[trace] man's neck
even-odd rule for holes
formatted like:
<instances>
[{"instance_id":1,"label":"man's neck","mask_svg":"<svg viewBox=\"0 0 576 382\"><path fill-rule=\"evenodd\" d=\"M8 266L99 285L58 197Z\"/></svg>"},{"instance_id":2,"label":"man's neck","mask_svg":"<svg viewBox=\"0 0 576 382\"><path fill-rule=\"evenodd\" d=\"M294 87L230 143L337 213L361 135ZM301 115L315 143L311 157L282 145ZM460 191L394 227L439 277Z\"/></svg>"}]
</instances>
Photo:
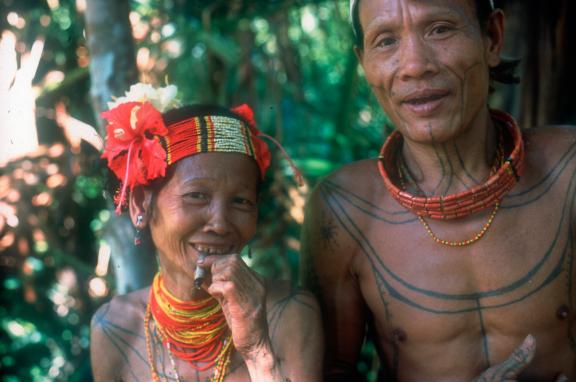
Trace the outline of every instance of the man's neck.
<instances>
[{"instance_id":1,"label":"man's neck","mask_svg":"<svg viewBox=\"0 0 576 382\"><path fill-rule=\"evenodd\" d=\"M401 181L408 192L430 196L451 194L463 191L486 181L494 165L498 143L498 135L487 109L484 110L464 129L462 134L444 142L427 144L411 141L405 138L402 148L398 153L397 163L401 174Z\"/></svg>"}]
</instances>

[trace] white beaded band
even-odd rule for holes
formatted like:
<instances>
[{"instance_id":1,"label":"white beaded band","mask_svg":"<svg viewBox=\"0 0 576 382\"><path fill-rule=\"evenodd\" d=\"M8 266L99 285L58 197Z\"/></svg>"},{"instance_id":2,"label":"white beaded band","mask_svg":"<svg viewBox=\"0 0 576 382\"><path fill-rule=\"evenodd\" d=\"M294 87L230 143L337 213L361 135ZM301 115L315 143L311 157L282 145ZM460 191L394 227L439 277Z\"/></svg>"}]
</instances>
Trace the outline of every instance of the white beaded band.
<instances>
[{"instance_id":1,"label":"white beaded band","mask_svg":"<svg viewBox=\"0 0 576 382\"><path fill-rule=\"evenodd\" d=\"M359 0L350 0L350 19L352 23L353 21L353 19L354 9ZM493 11L495 9L494 0L489 0L490 6Z\"/></svg>"}]
</instances>

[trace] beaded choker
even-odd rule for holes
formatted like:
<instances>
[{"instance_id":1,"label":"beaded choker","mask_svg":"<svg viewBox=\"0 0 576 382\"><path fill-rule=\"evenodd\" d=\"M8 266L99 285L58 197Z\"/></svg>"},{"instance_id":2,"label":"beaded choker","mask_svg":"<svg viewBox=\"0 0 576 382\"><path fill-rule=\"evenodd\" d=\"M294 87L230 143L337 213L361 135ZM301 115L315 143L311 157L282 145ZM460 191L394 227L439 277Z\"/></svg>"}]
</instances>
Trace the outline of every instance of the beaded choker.
<instances>
[{"instance_id":1,"label":"beaded choker","mask_svg":"<svg viewBox=\"0 0 576 382\"><path fill-rule=\"evenodd\" d=\"M232 348L230 332L220 305L216 300L211 297L201 301L182 301L173 296L164 288L162 275L158 273L155 277L151 288L148 307L145 319L145 329L149 355L151 354L148 324L149 316L153 318L158 333L163 343L176 357L189 362L190 366L196 370L203 371L216 366L213 380L222 380ZM153 360L151 358L152 376L156 377ZM202 366L197 365L202 362Z\"/></svg>"},{"instance_id":2,"label":"beaded choker","mask_svg":"<svg viewBox=\"0 0 576 382\"><path fill-rule=\"evenodd\" d=\"M506 130L504 136L509 136L513 143L511 152L506 156L502 164L486 182L459 193L447 195L424 197L411 195L397 186L391 181L388 171L398 167L394 164L397 160L395 148L402 142L402 136L398 131L394 131L386 140L381 150L378 163L379 170L386 188L394 199L404 207L418 216L444 220L464 217L495 205L515 186L524 169L524 146L521 132L515 120L507 113L496 110L490 110L491 117L494 121L503 125Z\"/></svg>"}]
</instances>

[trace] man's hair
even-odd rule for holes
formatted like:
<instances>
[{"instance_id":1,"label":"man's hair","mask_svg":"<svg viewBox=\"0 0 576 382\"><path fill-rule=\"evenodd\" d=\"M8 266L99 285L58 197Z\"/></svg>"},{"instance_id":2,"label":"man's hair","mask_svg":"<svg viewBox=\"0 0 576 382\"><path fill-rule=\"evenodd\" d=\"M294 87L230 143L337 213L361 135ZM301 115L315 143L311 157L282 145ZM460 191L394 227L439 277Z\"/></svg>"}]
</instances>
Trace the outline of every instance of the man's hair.
<instances>
[{"instance_id":1,"label":"man's hair","mask_svg":"<svg viewBox=\"0 0 576 382\"><path fill-rule=\"evenodd\" d=\"M514 73L521 61L517 59L501 59L500 63L495 67L490 69L490 78L491 80L507 84L517 84L521 80ZM474 0L476 15L481 29L483 33L486 33L490 16L494 10L493 2L488 0ZM352 27L354 34L354 44L361 49L363 49L363 41L364 37L359 18L359 4L361 0L356 0L355 4L351 10L351 17Z\"/></svg>"}]
</instances>

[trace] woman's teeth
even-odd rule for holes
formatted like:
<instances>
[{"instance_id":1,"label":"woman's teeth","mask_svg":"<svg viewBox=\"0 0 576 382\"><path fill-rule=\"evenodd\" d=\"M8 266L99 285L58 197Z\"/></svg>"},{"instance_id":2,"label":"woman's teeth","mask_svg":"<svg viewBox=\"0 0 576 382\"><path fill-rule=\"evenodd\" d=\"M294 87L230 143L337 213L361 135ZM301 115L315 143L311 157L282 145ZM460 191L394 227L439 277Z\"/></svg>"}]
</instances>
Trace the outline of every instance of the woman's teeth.
<instances>
[{"instance_id":1,"label":"woman's teeth","mask_svg":"<svg viewBox=\"0 0 576 382\"><path fill-rule=\"evenodd\" d=\"M218 248L195 245L194 247L198 252L202 252L208 255L220 255L229 254L230 252L230 248Z\"/></svg>"}]
</instances>

